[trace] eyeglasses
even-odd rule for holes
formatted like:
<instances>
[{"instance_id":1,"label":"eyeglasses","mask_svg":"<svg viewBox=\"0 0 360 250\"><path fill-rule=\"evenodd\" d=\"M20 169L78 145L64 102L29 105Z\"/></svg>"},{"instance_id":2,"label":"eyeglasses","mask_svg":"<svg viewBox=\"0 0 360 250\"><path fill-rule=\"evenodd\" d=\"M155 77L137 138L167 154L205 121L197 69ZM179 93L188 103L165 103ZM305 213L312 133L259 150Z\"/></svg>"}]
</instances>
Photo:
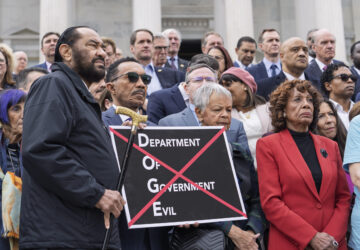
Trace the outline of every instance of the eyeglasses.
<instances>
[{"instance_id":1,"label":"eyeglasses","mask_svg":"<svg viewBox=\"0 0 360 250\"><path fill-rule=\"evenodd\" d=\"M349 78L354 82L358 81L357 80L357 77L351 74L350 75L346 74L339 74L334 76L330 79L332 80L336 78L340 78L342 81L346 82L350 79Z\"/></svg>"},{"instance_id":2,"label":"eyeglasses","mask_svg":"<svg viewBox=\"0 0 360 250\"><path fill-rule=\"evenodd\" d=\"M208 77L200 76L199 77L195 77L189 80L189 82L200 83L204 81L205 80L207 82L216 82L216 79L212 77Z\"/></svg>"},{"instance_id":3,"label":"eyeglasses","mask_svg":"<svg viewBox=\"0 0 360 250\"><path fill-rule=\"evenodd\" d=\"M0 65L5 65L6 63L6 61L5 60L1 60L0 58Z\"/></svg>"},{"instance_id":4,"label":"eyeglasses","mask_svg":"<svg viewBox=\"0 0 360 250\"><path fill-rule=\"evenodd\" d=\"M159 51L164 49L165 50L166 50L170 47L168 46L155 46L155 50L159 50Z\"/></svg>"},{"instance_id":5,"label":"eyeglasses","mask_svg":"<svg viewBox=\"0 0 360 250\"><path fill-rule=\"evenodd\" d=\"M150 84L152 77L149 75L145 74L139 75L138 73L134 72L127 72L129 73L122 74L114 78L111 82L115 81L119 78L126 75L131 83L137 83L139 79L139 77L141 78L142 82L146 85Z\"/></svg>"}]
</instances>

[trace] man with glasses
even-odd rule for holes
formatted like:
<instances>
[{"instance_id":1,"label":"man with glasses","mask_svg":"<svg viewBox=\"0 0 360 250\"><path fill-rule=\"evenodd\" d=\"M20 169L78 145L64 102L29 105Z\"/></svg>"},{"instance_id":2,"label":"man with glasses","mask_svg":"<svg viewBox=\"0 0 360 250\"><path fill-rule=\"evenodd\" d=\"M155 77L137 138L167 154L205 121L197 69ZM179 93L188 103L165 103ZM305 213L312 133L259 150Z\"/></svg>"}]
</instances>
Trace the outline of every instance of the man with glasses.
<instances>
[{"instance_id":1,"label":"man with glasses","mask_svg":"<svg viewBox=\"0 0 360 250\"><path fill-rule=\"evenodd\" d=\"M150 95L154 92L163 89L168 88L184 80L184 73L182 72L166 68L161 68L155 67L153 62L152 57L154 50L154 46L153 42L154 38L153 34L150 30L144 29L138 29L133 32L130 38L130 50L134 57L144 68L146 73L152 77L152 79L148 87L147 93Z\"/></svg>"},{"instance_id":2,"label":"man with glasses","mask_svg":"<svg viewBox=\"0 0 360 250\"><path fill-rule=\"evenodd\" d=\"M163 68L164 67L166 62L167 62L167 55L169 47L169 42L168 38L161 34L159 34L154 36L154 52L152 58L154 65L154 66Z\"/></svg>"},{"instance_id":3,"label":"man with glasses","mask_svg":"<svg viewBox=\"0 0 360 250\"><path fill-rule=\"evenodd\" d=\"M354 103L351 99L354 93L356 78L345 64L330 64L327 68L323 73L321 77L321 88L325 94L333 104L333 105L336 110L338 115L346 129L348 130L349 126L349 113L354 104Z\"/></svg>"},{"instance_id":4,"label":"man with glasses","mask_svg":"<svg viewBox=\"0 0 360 250\"><path fill-rule=\"evenodd\" d=\"M186 81L183 85L183 90L181 94L183 98L182 101L186 106L183 110L165 117L159 120L158 126L199 126L200 124L195 112L195 107L193 103L193 97L197 89L204 85L204 84L215 83L217 82L216 72L205 64L196 64L189 67L186 76ZM251 154L249 148L247 139L246 134L241 121L235 119L231 119L231 123L230 128L227 132L227 137L229 142L233 142L237 143L242 150L247 156L251 158Z\"/></svg>"},{"instance_id":5,"label":"man with glasses","mask_svg":"<svg viewBox=\"0 0 360 250\"><path fill-rule=\"evenodd\" d=\"M133 58L126 57L117 61L110 66L106 77L107 87L111 94L113 101L113 105L101 115L106 126L113 125L122 125L124 122L129 121L129 117L122 114L115 114L115 110L116 106L122 106L130 109L135 112L139 112L146 98L147 85L151 82L151 76L147 75L139 62ZM168 228L165 227L159 228L133 229L129 230L127 224L125 213L121 213L119 220L119 230L122 250L143 249L156 249L163 250L168 249Z\"/></svg>"},{"instance_id":6,"label":"man with glasses","mask_svg":"<svg viewBox=\"0 0 360 250\"><path fill-rule=\"evenodd\" d=\"M216 77L216 72L206 64L197 64L201 66L197 66L196 64L189 67L185 78L185 82L181 82L178 86L174 86L170 88L159 91L150 96L149 99L147 114L148 114L148 120L156 124L157 124L160 119L167 116L181 111L190 105L188 93L186 89L189 84L190 80L197 82L203 83L205 78L205 82L215 82L217 78Z\"/></svg>"}]
</instances>

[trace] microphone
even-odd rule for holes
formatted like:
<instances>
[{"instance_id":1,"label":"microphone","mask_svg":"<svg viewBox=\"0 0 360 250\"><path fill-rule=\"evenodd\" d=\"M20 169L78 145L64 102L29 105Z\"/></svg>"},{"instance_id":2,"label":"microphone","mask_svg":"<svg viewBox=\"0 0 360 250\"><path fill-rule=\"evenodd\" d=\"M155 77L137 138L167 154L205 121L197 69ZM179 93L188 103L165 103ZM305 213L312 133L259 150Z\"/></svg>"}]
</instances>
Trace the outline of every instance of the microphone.
<instances>
[{"instance_id":1,"label":"microphone","mask_svg":"<svg viewBox=\"0 0 360 250\"><path fill-rule=\"evenodd\" d=\"M326 158L327 158L328 155L326 150L324 149L320 149L320 151L323 157Z\"/></svg>"}]
</instances>

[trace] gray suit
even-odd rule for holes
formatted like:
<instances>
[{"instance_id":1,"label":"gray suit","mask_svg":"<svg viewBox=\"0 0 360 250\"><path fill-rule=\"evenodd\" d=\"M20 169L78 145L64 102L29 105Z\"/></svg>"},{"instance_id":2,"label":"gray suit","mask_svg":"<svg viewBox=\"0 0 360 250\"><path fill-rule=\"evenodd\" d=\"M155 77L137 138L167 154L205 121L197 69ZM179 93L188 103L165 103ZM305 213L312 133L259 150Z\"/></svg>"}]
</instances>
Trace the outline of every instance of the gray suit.
<instances>
[{"instance_id":1,"label":"gray suit","mask_svg":"<svg viewBox=\"0 0 360 250\"><path fill-rule=\"evenodd\" d=\"M189 106L182 111L178 113L170 115L166 117L161 119L158 124L160 126L199 126L198 122L195 117ZM246 154L251 155L250 152L246 135L242 122L236 119L232 119L230 129L226 133L229 142L238 144Z\"/></svg>"}]
</instances>

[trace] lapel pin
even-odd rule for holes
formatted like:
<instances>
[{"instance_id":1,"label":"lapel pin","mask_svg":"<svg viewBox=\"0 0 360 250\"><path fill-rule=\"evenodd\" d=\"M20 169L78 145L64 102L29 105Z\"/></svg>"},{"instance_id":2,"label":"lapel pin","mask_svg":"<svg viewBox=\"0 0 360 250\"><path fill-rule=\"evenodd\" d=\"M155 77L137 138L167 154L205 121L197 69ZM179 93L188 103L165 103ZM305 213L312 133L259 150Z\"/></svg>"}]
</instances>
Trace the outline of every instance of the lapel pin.
<instances>
[{"instance_id":1,"label":"lapel pin","mask_svg":"<svg viewBox=\"0 0 360 250\"><path fill-rule=\"evenodd\" d=\"M327 158L328 155L326 150L324 149L320 149L320 151L323 157L326 158Z\"/></svg>"}]
</instances>

